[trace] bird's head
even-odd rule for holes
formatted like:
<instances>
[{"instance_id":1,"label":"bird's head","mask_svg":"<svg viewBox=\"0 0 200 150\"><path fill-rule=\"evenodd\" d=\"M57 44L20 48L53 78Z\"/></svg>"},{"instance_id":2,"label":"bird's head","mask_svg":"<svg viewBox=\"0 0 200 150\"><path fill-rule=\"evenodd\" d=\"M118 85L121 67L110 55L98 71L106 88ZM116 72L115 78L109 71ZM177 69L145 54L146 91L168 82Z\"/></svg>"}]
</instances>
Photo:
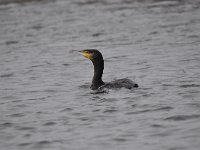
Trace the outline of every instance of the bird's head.
<instances>
[{"instance_id":1,"label":"bird's head","mask_svg":"<svg viewBox=\"0 0 200 150\"><path fill-rule=\"evenodd\" d=\"M98 50L94 49L88 49L80 51L83 56L91 60L92 61L98 60L99 59L103 59L102 55Z\"/></svg>"}]
</instances>

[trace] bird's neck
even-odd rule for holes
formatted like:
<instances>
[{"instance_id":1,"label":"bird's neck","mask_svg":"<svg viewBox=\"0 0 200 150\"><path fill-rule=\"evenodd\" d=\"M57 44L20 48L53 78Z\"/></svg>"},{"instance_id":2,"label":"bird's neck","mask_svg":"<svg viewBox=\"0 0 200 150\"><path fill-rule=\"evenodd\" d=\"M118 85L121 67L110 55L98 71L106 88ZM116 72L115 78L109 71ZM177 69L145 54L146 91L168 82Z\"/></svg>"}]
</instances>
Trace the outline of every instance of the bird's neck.
<instances>
[{"instance_id":1,"label":"bird's neck","mask_svg":"<svg viewBox=\"0 0 200 150\"><path fill-rule=\"evenodd\" d=\"M94 74L91 87L93 90L97 89L101 86L104 85L104 81L103 83L102 78L104 67L104 60L103 59L99 61L93 62L94 68Z\"/></svg>"}]
</instances>

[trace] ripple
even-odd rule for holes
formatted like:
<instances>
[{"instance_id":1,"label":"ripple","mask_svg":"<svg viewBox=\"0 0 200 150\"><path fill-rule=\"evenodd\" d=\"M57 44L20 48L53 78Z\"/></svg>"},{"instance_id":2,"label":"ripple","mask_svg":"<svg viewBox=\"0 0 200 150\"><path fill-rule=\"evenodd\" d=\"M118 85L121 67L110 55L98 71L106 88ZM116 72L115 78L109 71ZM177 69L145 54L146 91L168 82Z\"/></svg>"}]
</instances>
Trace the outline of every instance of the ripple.
<instances>
[{"instance_id":1,"label":"ripple","mask_svg":"<svg viewBox=\"0 0 200 150\"><path fill-rule=\"evenodd\" d=\"M15 103L19 103L23 101L24 100L14 100L11 102Z\"/></svg>"},{"instance_id":2,"label":"ripple","mask_svg":"<svg viewBox=\"0 0 200 150\"><path fill-rule=\"evenodd\" d=\"M92 112L98 112L102 110L100 109L96 109L92 110Z\"/></svg>"},{"instance_id":3,"label":"ripple","mask_svg":"<svg viewBox=\"0 0 200 150\"><path fill-rule=\"evenodd\" d=\"M98 90L91 91L90 94L95 94L93 95L98 94L109 93L109 89L96 89Z\"/></svg>"},{"instance_id":4,"label":"ripple","mask_svg":"<svg viewBox=\"0 0 200 150\"><path fill-rule=\"evenodd\" d=\"M27 142L23 143L17 145L21 147L32 145L33 143L32 143Z\"/></svg>"},{"instance_id":5,"label":"ripple","mask_svg":"<svg viewBox=\"0 0 200 150\"><path fill-rule=\"evenodd\" d=\"M56 124L56 122L48 122L42 125L46 126L51 126Z\"/></svg>"},{"instance_id":6,"label":"ripple","mask_svg":"<svg viewBox=\"0 0 200 150\"><path fill-rule=\"evenodd\" d=\"M112 140L119 142L123 142L128 141L124 138L115 138Z\"/></svg>"},{"instance_id":7,"label":"ripple","mask_svg":"<svg viewBox=\"0 0 200 150\"><path fill-rule=\"evenodd\" d=\"M27 105L23 104L19 104L21 105L15 105L15 107L27 107Z\"/></svg>"},{"instance_id":8,"label":"ripple","mask_svg":"<svg viewBox=\"0 0 200 150\"><path fill-rule=\"evenodd\" d=\"M88 0L84 1L74 1L74 4L82 6L83 5L90 5L98 3L100 3L100 1L91 0Z\"/></svg>"},{"instance_id":9,"label":"ripple","mask_svg":"<svg viewBox=\"0 0 200 150\"><path fill-rule=\"evenodd\" d=\"M44 97L32 98L26 99L32 101L39 100L43 100L43 101L50 97L51 96L46 96L48 97Z\"/></svg>"},{"instance_id":10,"label":"ripple","mask_svg":"<svg viewBox=\"0 0 200 150\"><path fill-rule=\"evenodd\" d=\"M31 131L37 129L34 127L30 127L20 126L15 127L18 129L16 130L22 130L20 131L29 130Z\"/></svg>"},{"instance_id":11,"label":"ripple","mask_svg":"<svg viewBox=\"0 0 200 150\"><path fill-rule=\"evenodd\" d=\"M22 117L26 115L22 113L14 113L16 114L12 114L8 116L15 117Z\"/></svg>"},{"instance_id":12,"label":"ripple","mask_svg":"<svg viewBox=\"0 0 200 150\"><path fill-rule=\"evenodd\" d=\"M149 109L138 111L125 113L129 115L130 114L138 114L151 112L162 111L168 111L173 109L173 107L168 106L164 107L163 107L155 109Z\"/></svg>"},{"instance_id":13,"label":"ripple","mask_svg":"<svg viewBox=\"0 0 200 150\"><path fill-rule=\"evenodd\" d=\"M109 90L103 89L104 90L101 89L99 90L95 90L90 92L90 94L98 94L109 93Z\"/></svg>"},{"instance_id":14,"label":"ripple","mask_svg":"<svg viewBox=\"0 0 200 150\"><path fill-rule=\"evenodd\" d=\"M113 113L119 111L115 109L108 109L103 112L104 113Z\"/></svg>"},{"instance_id":15,"label":"ripple","mask_svg":"<svg viewBox=\"0 0 200 150\"><path fill-rule=\"evenodd\" d=\"M167 149L170 150L187 150L187 148L182 146L183 147L179 146L174 146L174 147Z\"/></svg>"},{"instance_id":16,"label":"ripple","mask_svg":"<svg viewBox=\"0 0 200 150\"><path fill-rule=\"evenodd\" d=\"M51 93L57 93L59 91L55 89L45 89L44 92Z\"/></svg>"},{"instance_id":17,"label":"ripple","mask_svg":"<svg viewBox=\"0 0 200 150\"><path fill-rule=\"evenodd\" d=\"M38 65L33 65L29 67L31 68L43 67L45 65L40 65L42 64Z\"/></svg>"},{"instance_id":18,"label":"ripple","mask_svg":"<svg viewBox=\"0 0 200 150\"><path fill-rule=\"evenodd\" d=\"M196 84L184 84L186 85L181 85L178 87L185 88L196 87L200 87L200 85Z\"/></svg>"},{"instance_id":19,"label":"ripple","mask_svg":"<svg viewBox=\"0 0 200 150\"><path fill-rule=\"evenodd\" d=\"M156 136L161 137L170 136L172 134L169 132L161 132L163 133L159 133L151 135L152 136Z\"/></svg>"},{"instance_id":20,"label":"ripple","mask_svg":"<svg viewBox=\"0 0 200 150\"><path fill-rule=\"evenodd\" d=\"M113 56L106 59L109 60L113 60L117 59L117 60L122 58L126 58L130 56L128 55L121 55L119 56Z\"/></svg>"},{"instance_id":21,"label":"ripple","mask_svg":"<svg viewBox=\"0 0 200 150\"><path fill-rule=\"evenodd\" d=\"M27 137L31 137L32 134L28 134L30 133L26 134L24 136L26 139Z\"/></svg>"},{"instance_id":22,"label":"ripple","mask_svg":"<svg viewBox=\"0 0 200 150\"><path fill-rule=\"evenodd\" d=\"M79 119L79 120L84 121L91 121L92 119L88 117L82 117L80 118Z\"/></svg>"},{"instance_id":23,"label":"ripple","mask_svg":"<svg viewBox=\"0 0 200 150\"><path fill-rule=\"evenodd\" d=\"M62 141L60 140L51 140L53 141L46 140L42 140L40 141L39 141L35 143L34 142L34 147L37 148L41 148L41 147L55 143L62 143Z\"/></svg>"},{"instance_id":24,"label":"ripple","mask_svg":"<svg viewBox=\"0 0 200 150\"><path fill-rule=\"evenodd\" d=\"M8 74L4 74L0 75L0 78L8 78L14 76L14 73L6 73Z\"/></svg>"},{"instance_id":25,"label":"ripple","mask_svg":"<svg viewBox=\"0 0 200 150\"><path fill-rule=\"evenodd\" d=\"M65 63L61 65L65 66L69 66L71 64Z\"/></svg>"},{"instance_id":26,"label":"ripple","mask_svg":"<svg viewBox=\"0 0 200 150\"><path fill-rule=\"evenodd\" d=\"M166 87L172 87L177 85L170 84L164 83L166 84L161 84Z\"/></svg>"},{"instance_id":27,"label":"ripple","mask_svg":"<svg viewBox=\"0 0 200 150\"><path fill-rule=\"evenodd\" d=\"M195 58L191 58L193 59L184 59L179 61L186 62L193 61L197 61L199 59Z\"/></svg>"},{"instance_id":28,"label":"ripple","mask_svg":"<svg viewBox=\"0 0 200 150\"><path fill-rule=\"evenodd\" d=\"M72 111L74 109L70 108L66 108L60 111L61 112Z\"/></svg>"},{"instance_id":29,"label":"ripple","mask_svg":"<svg viewBox=\"0 0 200 150\"><path fill-rule=\"evenodd\" d=\"M1 97L1 99L10 100L18 98L15 96L10 95L8 96Z\"/></svg>"},{"instance_id":30,"label":"ripple","mask_svg":"<svg viewBox=\"0 0 200 150\"><path fill-rule=\"evenodd\" d=\"M6 41L5 44L7 45L11 45L18 44L20 42L16 41Z\"/></svg>"},{"instance_id":31,"label":"ripple","mask_svg":"<svg viewBox=\"0 0 200 150\"><path fill-rule=\"evenodd\" d=\"M72 115L77 116L82 116L83 114L84 113L74 112L76 113L72 113Z\"/></svg>"},{"instance_id":32,"label":"ripple","mask_svg":"<svg viewBox=\"0 0 200 150\"><path fill-rule=\"evenodd\" d=\"M79 86L79 88L87 89L90 88L90 84L89 83L85 83L85 84Z\"/></svg>"},{"instance_id":33,"label":"ripple","mask_svg":"<svg viewBox=\"0 0 200 150\"><path fill-rule=\"evenodd\" d=\"M190 103L187 104L187 105L198 108L200 108L200 103L194 102Z\"/></svg>"},{"instance_id":34,"label":"ripple","mask_svg":"<svg viewBox=\"0 0 200 150\"><path fill-rule=\"evenodd\" d=\"M52 142L50 141L45 140L37 142L37 144L48 144Z\"/></svg>"},{"instance_id":35,"label":"ripple","mask_svg":"<svg viewBox=\"0 0 200 150\"><path fill-rule=\"evenodd\" d=\"M166 128L162 125L158 124L152 124L151 126L155 128Z\"/></svg>"},{"instance_id":36,"label":"ripple","mask_svg":"<svg viewBox=\"0 0 200 150\"><path fill-rule=\"evenodd\" d=\"M103 102L114 102L118 100L115 98L101 98L103 99L99 99Z\"/></svg>"},{"instance_id":37,"label":"ripple","mask_svg":"<svg viewBox=\"0 0 200 150\"><path fill-rule=\"evenodd\" d=\"M33 29L38 31L42 29L43 27L44 26L37 24L39 25L35 25L31 27Z\"/></svg>"},{"instance_id":38,"label":"ripple","mask_svg":"<svg viewBox=\"0 0 200 150\"><path fill-rule=\"evenodd\" d=\"M5 129L6 128L13 127L13 123L7 122L0 124L0 129Z\"/></svg>"},{"instance_id":39,"label":"ripple","mask_svg":"<svg viewBox=\"0 0 200 150\"><path fill-rule=\"evenodd\" d=\"M181 121L193 119L200 118L200 115L196 114L194 115L178 115L165 118L164 120L168 120L177 121Z\"/></svg>"},{"instance_id":40,"label":"ripple","mask_svg":"<svg viewBox=\"0 0 200 150\"><path fill-rule=\"evenodd\" d=\"M99 33L101 32L92 34L93 37L97 37L103 34L104 33Z\"/></svg>"}]
</instances>

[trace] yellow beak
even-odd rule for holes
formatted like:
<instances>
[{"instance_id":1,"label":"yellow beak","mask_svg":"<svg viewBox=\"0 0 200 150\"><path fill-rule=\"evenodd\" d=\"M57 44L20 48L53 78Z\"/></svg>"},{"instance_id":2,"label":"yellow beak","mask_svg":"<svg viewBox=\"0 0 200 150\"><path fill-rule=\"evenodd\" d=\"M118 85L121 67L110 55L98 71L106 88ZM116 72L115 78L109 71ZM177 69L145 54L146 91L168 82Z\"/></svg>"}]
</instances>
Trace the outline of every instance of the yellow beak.
<instances>
[{"instance_id":1,"label":"yellow beak","mask_svg":"<svg viewBox=\"0 0 200 150\"><path fill-rule=\"evenodd\" d=\"M85 57L91 60L92 58L92 54L87 52L83 50L82 52L81 50L81 54Z\"/></svg>"}]
</instances>

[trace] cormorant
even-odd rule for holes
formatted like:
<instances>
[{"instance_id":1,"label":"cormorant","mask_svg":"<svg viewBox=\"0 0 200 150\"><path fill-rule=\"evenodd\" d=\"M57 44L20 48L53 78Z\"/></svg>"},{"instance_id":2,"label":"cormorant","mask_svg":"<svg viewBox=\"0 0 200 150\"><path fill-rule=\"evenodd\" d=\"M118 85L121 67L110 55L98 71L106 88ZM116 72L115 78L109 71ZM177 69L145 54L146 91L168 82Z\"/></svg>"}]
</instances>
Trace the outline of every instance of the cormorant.
<instances>
[{"instance_id":1,"label":"cormorant","mask_svg":"<svg viewBox=\"0 0 200 150\"><path fill-rule=\"evenodd\" d=\"M106 88L120 88L124 87L125 88L130 89L138 87L138 84L135 83L131 80L126 78L122 79L115 80L111 82L105 83L102 80L103 71L104 67L104 60L102 55L98 50L94 49L85 49L87 50L78 51L85 57L91 60L94 66L94 75L92 80L92 84L90 88L93 90L101 89Z\"/></svg>"}]
</instances>

